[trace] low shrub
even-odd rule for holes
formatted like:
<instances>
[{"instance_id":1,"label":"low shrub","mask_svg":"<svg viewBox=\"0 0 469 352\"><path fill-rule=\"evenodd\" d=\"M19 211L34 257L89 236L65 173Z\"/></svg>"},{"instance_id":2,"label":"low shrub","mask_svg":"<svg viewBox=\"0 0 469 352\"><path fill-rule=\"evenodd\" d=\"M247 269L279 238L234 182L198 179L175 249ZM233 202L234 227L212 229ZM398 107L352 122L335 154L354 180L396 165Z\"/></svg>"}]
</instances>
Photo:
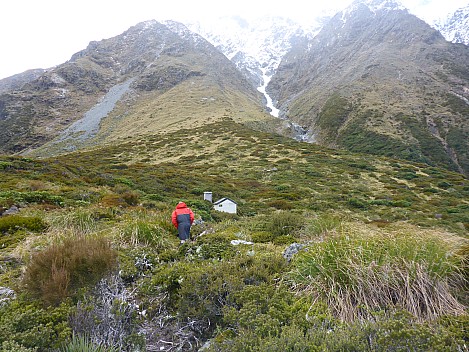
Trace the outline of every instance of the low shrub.
<instances>
[{"instance_id":1,"label":"low shrub","mask_svg":"<svg viewBox=\"0 0 469 352\"><path fill-rule=\"evenodd\" d=\"M94 285L106 274L116 268L117 262L117 254L111 247L108 241L103 238L83 237L67 238L63 243L52 245L44 250L33 255L30 261L27 265L23 280L23 284L27 292L40 299L47 305L56 305L68 297L72 296L77 293L78 289Z\"/></svg>"},{"instance_id":2,"label":"low shrub","mask_svg":"<svg viewBox=\"0 0 469 352\"><path fill-rule=\"evenodd\" d=\"M42 232L47 228L47 224L39 217L25 217L17 215L11 215L7 216L0 217L0 248L5 248L16 244L21 241L26 237L32 232Z\"/></svg>"},{"instance_id":3,"label":"low shrub","mask_svg":"<svg viewBox=\"0 0 469 352\"><path fill-rule=\"evenodd\" d=\"M283 269L285 261L280 257L270 256L266 258L238 257L229 262L221 262L217 265L203 270L198 270L183 280L179 292L178 312L184 317L190 317L207 323L205 330L213 331L217 324L221 324L223 319L225 309L235 304L234 296L246 286L255 286L273 282L279 271Z\"/></svg>"},{"instance_id":4,"label":"low shrub","mask_svg":"<svg viewBox=\"0 0 469 352\"><path fill-rule=\"evenodd\" d=\"M256 243L265 243L273 241L274 237L274 235L269 232L265 231L258 231L251 234L251 240Z\"/></svg>"},{"instance_id":5,"label":"low shrub","mask_svg":"<svg viewBox=\"0 0 469 352\"><path fill-rule=\"evenodd\" d=\"M232 257L235 253L234 249L230 242L235 237L226 237L216 233L203 235L197 238L196 249L196 253L199 258L206 259L226 259Z\"/></svg>"},{"instance_id":6,"label":"low shrub","mask_svg":"<svg viewBox=\"0 0 469 352\"><path fill-rule=\"evenodd\" d=\"M381 312L374 316L373 320L350 323L343 323L330 317L326 311L322 310L313 309L307 310L288 301L288 297L284 298L280 297L278 293L272 293L271 297L260 298L257 304L252 299L238 312L234 311L226 315L233 318L230 330L225 330L218 334L207 350L211 352L266 351L280 352L287 351L332 352L350 351L361 352L396 351L466 351L467 333L464 327L468 322L468 317L447 317L427 323L420 322L407 312L399 311L391 311L385 314ZM246 325L246 318L257 323Z\"/></svg>"},{"instance_id":7,"label":"low shrub","mask_svg":"<svg viewBox=\"0 0 469 352\"><path fill-rule=\"evenodd\" d=\"M28 230L34 232L40 232L46 229L47 225L41 218L37 217L26 217L18 215L10 215L6 216L0 217L0 233L4 234L10 232L15 232L20 229Z\"/></svg>"},{"instance_id":8,"label":"low shrub","mask_svg":"<svg viewBox=\"0 0 469 352\"><path fill-rule=\"evenodd\" d=\"M286 245L291 244L296 242L296 238L290 235L283 235L275 238L274 237L273 243L276 245Z\"/></svg>"},{"instance_id":9,"label":"low shrub","mask_svg":"<svg viewBox=\"0 0 469 352\"><path fill-rule=\"evenodd\" d=\"M128 284L133 282L139 278L144 276L149 273L157 264L160 258L160 254L155 253L154 249L146 247L136 247L119 252L119 273L122 279Z\"/></svg>"},{"instance_id":10,"label":"low shrub","mask_svg":"<svg viewBox=\"0 0 469 352\"><path fill-rule=\"evenodd\" d=\"M29 233L23 230L19 230L12 234L0 234L0 249L7 248L11 246L14 246L26 238L29 234Z\"/></svg>"},{"instance_id":11,"label":"low shrub","mask_svg":"<svg viewBox=\"0 0 469 352\"><path fill-rule=\"evenodd\" d=\"M134 206L138 205L140 198L140 196L138 192L132 191L127 191L123 193L122 192L121 196L127 205Z\"/></svg>"},{"instance_id":12,"label":"low shrub","mask_svg":"<svg viewBox=\"0 0 469 352\"><path fill-rule=\"evenodd\" d=\"M294 208L294 207L291 203L286 201L282 199L278 199L280 200L274 200L267 202L267 204L270 208L271 207L281 210L290 210Z\"/></svg>"},{"instance_id":13,"label":"low shrub","mask_svg":"<svg viewBox=\"0 0 469 352\"><path fill-rule=\"evenodd\" d=\"M306 316L310 310L311 303L304 299L296 299L294 293L282 286L277 287L268 283L264 282L256 286L245 286L242 290L233 293L233 305L225 307L224 316L224 324L235 331L254 331L257 337L279 336L284 326L293 325L309 325L306 321Z\"/></svg>"},{"instance_id":14,"label":"low shrub","mask_svg":"<svg viewBox=\"0 0 469 352\"><path fill-rule=\"evenodd\" d=\"M348 200L348 204L353 208L360 209L367 209L369 206L367 202L363 200L356 198L351 198Z\"/></svg>"},{"instance_id":15,"label":"low shrub","mask_svg":"<svg viewBox=\"0 0 469 352\"><path fill-rule=\"evenodd\" d=\"M45 351L60 347L68 339L71 334L71 329L68 323L68 318L73 309L69 304L64 303L57 307L51 307L45 308L41 307L36 303L30 302L20 298L11 302L10 304L0 305L0 345L2 351Z\"/></svg>"},{"instance_id":16,"label":"low shrub","mask_svg":"<svg viewBox=\"0 0 469 352\"><path fill-rule=\"evenodd\" d=\"M446 189L445 190L453 186L454 185L446 181L442 181L438 183L437 186L442 189Z\"/></svg>"},{"instance_id":17,"label":"low shrub","mask_svg":"<svg viewBox=\"0 0 469 352\"><path fill-rule=\"evenodd\" d=\"M60 206L64 206L64 198L60 196L54 195L46 191L34 191L28 192L8 191L0 192L0 202L8 200L9 202L18 203L29 203L46 204L50 204Z\"/></svg>"},{"instance_id":18,"label":"low shrub","mask_svg":"<svg viewBox=\"0 0 469 352\"><path fill-rule=\"evenodd\" d=\"M243 255L239 255L228 261L201 262L197 263L177 262L165 265L156 269L148 288L159 287L160 291L165 292L168 298L167 307L174 311L182 321L192 320L197 327L200 336L207 336L216 329L218 324L223 324L223 318L225 309L234 303L233 295L240 291L247 286L256 286L266 283L273 284L280 274L286 267L286 262L280 254L266 254L253 257Z\"/></svg>"},{"instance_id":19,"label":"low shrub","mask_svg":"<svg viewBox=\"0 0 469 352\"><path fill-rule=\"evenodd\" d=\"M101 200L101 204L106 207L125 207L129 206L129 205L121 194L107 194L103 196Z\"/></svg>"},{"instance_id":20,"label":"low shrub","mask_svg":"<svg viewBox=\"0 0 469 352\"><path fill-rule=\"evenodd\" d=\"M211 212L213 211L213 204L207 201L195 200L188 200L187 204L193 211L197 216L201 216L204 221L208 221L212 220Z\"/></svg>"},{"instance_id":21,"label":"low shrub","mask_svg":"<svg viewBox=\"0 0 469 352\"><path fill-rule=\"evenodd\" d=\"M233 214L219 211L215 210L211 210L210 212L210 216L207 220L209 221L212 220L218 223L225 221L234 220L240 219L239 218L238 214ZM205 220L203 216L203 212L202 215L202 219ZM199 212L195 214L199 215Z\"/></svg>"}]
</instances>

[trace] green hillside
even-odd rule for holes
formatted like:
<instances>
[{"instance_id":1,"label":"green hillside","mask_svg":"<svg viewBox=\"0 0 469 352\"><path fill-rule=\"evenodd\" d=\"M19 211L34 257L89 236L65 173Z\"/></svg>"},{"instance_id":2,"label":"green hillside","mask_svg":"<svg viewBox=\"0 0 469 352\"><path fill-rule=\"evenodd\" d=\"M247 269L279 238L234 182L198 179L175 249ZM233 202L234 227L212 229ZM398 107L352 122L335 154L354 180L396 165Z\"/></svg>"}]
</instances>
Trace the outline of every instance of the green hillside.
<instances>
[{"instance_id":1,"label":"green hillside","mask_svg":"<svg viewBox=\"0 0 469 352\"><path fill-rule=\"evenodd\" d=\"M420 164L329 149L258 131L259 124L241 124L227 118L215 122L163 134L130 137L124 142L105 147L43 159L4 156L0 158L0 212L18 206L18 214L0 216L0 345L3 351L96 351L99 345L103 351L198 351L203 345L204 351L429 351L463 350L468 343L467 287L468 271L469 181L460 174ZM180 246L169 218L175 205L182 199L195 211L197 222L192 228L193 241ZM203 198L203 191L213 191L214 200L226 196L238 202L238 215L217 212Z\"/></svg>"}]
</instances>

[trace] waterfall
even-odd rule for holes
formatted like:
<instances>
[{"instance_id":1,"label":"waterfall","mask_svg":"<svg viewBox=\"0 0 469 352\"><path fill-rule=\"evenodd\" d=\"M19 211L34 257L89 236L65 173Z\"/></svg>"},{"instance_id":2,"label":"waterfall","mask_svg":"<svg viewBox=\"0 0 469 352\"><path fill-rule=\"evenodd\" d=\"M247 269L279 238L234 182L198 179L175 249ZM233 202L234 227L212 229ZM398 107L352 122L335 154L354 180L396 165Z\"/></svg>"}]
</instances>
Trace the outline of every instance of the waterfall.
<instances>
[{"instance_id":1,"label":"waterfall","mask_svg":"<svg viewBox=\"0 0 469 352\"><path fill-rule=\"evenodd\" d=\"M265 97L267 101L267 105L266 105L271 111L269 113L275 117L279 117L279 109L278 109L274 106L273 101L269 94L266 92L266 88L272 77L267 75L267 68L261 68L263 76L262 79L263 85L257 88L258 91L262 93Z\"/></svg>"}]
</instances>

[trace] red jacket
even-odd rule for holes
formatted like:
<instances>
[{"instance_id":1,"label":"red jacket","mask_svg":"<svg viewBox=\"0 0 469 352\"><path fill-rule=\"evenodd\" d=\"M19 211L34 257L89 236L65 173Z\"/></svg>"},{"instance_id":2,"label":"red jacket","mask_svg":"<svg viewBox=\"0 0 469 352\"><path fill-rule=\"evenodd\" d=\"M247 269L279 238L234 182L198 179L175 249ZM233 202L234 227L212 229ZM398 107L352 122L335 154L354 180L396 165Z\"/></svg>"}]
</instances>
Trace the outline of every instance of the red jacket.
<instances>
[{"instance_id":1,"label":"red jacket","mask_svg":"<svg viewBox=\"0 0 469 352\"><path fill-rule=\"evenodd\" d=\"M187 205L183 202L179 202L172 214L172 222L175 227L178 228L179 222L189 220L190 224L192 224L194 220L194 214L191 209L187 207ZM189 215L189 217L186 216Z\"/></svg>"}]
</instances>

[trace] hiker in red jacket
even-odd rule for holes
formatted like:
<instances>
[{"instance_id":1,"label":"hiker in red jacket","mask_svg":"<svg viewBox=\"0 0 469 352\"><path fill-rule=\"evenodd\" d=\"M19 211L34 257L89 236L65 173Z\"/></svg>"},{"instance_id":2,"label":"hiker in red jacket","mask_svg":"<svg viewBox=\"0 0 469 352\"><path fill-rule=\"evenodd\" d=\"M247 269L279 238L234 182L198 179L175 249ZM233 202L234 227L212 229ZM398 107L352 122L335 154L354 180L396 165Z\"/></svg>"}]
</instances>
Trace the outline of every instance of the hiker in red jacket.
<instances>
[{"instance_id":1,"label":"hiker in red jacket","mask_svg":"<svg viewBox=\"0 0 469 352\"><path fill-rule=\"evenodd\" d=\"M178 236L182 245L186 240L190 239L190 229L192 224L194 220L194 214L191 209L187 207L187 205L183 202L179 202L176 207L172 214L172 222L178 230Z\"/></svg>"}]
</instances>

